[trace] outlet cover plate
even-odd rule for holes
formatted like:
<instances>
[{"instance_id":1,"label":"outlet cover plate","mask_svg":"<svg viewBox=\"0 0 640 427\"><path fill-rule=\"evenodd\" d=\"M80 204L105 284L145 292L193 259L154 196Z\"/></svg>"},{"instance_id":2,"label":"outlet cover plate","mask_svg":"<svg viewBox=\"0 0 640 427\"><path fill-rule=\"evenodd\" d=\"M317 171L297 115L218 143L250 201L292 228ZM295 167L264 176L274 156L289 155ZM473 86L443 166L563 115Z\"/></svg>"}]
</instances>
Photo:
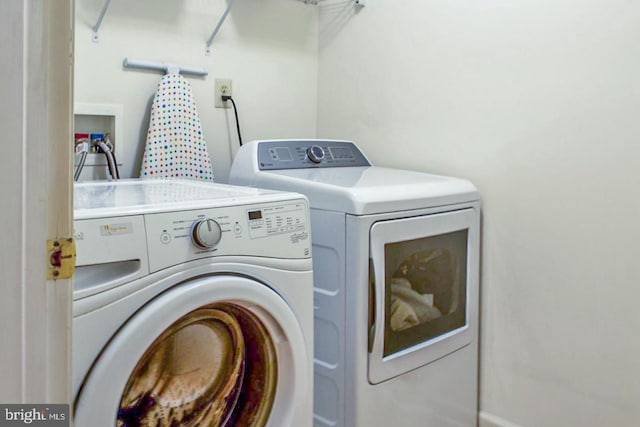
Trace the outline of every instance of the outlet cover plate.
<instances>
[{"instance_id":1,"label":"outlet cover plate","mask_svg":"<svg viewBox=\"0 0 640 427\"><path fill-rule=\"evenodd\" d=\"M221 98L223 94L225 95L232 96L232 79L215 79L215 108L231 108L231 102L229 101L223 102Z\"/></svg>"}]
</instances>

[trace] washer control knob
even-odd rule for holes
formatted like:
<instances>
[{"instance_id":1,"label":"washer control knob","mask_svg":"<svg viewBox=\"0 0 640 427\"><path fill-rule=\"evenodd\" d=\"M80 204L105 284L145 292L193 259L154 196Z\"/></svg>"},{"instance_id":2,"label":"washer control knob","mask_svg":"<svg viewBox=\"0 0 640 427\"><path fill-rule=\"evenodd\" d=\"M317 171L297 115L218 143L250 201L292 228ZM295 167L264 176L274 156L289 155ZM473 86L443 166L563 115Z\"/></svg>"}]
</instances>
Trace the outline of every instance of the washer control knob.
<instances>
[{"instance_id":1,"label":"washer control knob","mask_svg":"<svg viewBox=\"0 0 640 427\"><path fill-rule=\"evenodd\" d=\"M191 231L191 238L193 243L198 247L204 249L210 249L216 246L219 242L221 238L221 233L222 233L220 225L214 220L209 218L205 218L196 221L192 226Z\"/></svg>"},{"instance_id":2,"label":"washer control knob","mask_svg":"<svg viewBox=\"0 0 640 427\"><path fill-rule=\"evenodd\" d=\"M320 163L325 158L325 154L324 150L321 146L315 145L311 145L306 151L307 155L310 161L314 163Z\"/></svg>"}]
</instances>

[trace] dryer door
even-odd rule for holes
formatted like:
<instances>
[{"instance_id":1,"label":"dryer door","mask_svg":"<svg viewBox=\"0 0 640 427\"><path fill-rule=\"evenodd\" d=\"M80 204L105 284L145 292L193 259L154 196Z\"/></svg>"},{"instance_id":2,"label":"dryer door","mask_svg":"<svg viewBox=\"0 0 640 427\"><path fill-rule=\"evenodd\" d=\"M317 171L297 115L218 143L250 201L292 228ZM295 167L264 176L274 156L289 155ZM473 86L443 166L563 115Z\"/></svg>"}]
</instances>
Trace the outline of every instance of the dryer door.
<instances>
[{"instance_id":1,"label":"dryer door","mask_svg":"<svg viewBox=\"0 0 640 427\"><path fill-rule=\"evenodd\" d=\"M374 385L429 363L469 344L477 335L479 223L478 213L474 208L457 211L408 218L380 221L373 224L370 231L371 279L370 304L369 381Z\"/></svg>"},{"instance_id":2,"label":"dryer door","mask_svg":"<svg viewBox=\"0 0 640 427\"><path fill-rule=\"evenodd\" d=\"M281 297L265 285L243 277L227 276L211 276L183 283L158 296L139 311L118 331L95 362L77 397L74 422L76 426L213 426L290 426L297 415L296 410L306 406L298 401L307 398L307 385L312 378L303 333L292 310Z\"/></svg>"}]
</instances>

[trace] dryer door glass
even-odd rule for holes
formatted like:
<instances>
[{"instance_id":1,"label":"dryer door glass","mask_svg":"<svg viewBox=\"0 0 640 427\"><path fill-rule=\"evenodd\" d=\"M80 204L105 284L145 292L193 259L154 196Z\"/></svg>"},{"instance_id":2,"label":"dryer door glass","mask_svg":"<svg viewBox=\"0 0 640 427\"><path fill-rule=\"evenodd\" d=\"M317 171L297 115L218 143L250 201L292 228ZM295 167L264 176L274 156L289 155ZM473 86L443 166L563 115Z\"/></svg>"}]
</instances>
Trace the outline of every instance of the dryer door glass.
<instances>
[{"instance_id":1,"label":"dryer door glass","mask_svg":"<svg viewBox=\"0 0 640 427\"><path fill-rule=\"evenodd\" d=\"M461 230L429 237L386 244L384 249L385 257L385 327L383 356L387 356L423 343L466 326L466 296L467 230Z\"/></svg>"},{"instance_id":2,"label":"dryer door glass","mask_svg":"<svg viewBox=\"0 0 640 427\"><path fill-rule=\"evenodd\" d=\"M473 209L377 222L371 227L371 294L370 317L371 331L369 375L371 383L378 383L433 361L469 343L476 328L477 298L478 227L477 212Z\"/></svg>"},{"instance_id":3,"label":"dryer door glass","mask_svg":"<svg viewBox=\"0 0 640 427\"><path fill-rule=\"evenodd\" d=\"M274 344L258 318L240 306L228 303L205 306L191 312L175 322L159 336L141 358L127 382L118 413L118 426L126 427L135 426L253 426L257 427L266 425L274 398L277 373Z\"/></svg>"}]
</instances>

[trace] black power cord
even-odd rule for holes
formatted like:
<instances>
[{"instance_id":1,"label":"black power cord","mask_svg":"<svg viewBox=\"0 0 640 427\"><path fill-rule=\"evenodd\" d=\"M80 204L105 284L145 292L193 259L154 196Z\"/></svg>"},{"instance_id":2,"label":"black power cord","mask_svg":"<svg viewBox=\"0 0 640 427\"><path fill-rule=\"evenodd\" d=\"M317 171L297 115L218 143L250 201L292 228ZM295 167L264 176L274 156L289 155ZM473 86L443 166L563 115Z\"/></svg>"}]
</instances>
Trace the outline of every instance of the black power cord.
<instances>
[{"instance_id":1,"label":"black power cord","mask_svg":"<svg viewBox=\"0 0 640 427\"><path fill-rule=\"evenodd\" d=\"M241 146L243 145L242 140L240 129L238 114L237 109L235 102L231 96L227 95L222 95L221 98L223 102L231 101L234 111L234 112L239 143L240 147Z\"/></svg>"}]
</instances>

